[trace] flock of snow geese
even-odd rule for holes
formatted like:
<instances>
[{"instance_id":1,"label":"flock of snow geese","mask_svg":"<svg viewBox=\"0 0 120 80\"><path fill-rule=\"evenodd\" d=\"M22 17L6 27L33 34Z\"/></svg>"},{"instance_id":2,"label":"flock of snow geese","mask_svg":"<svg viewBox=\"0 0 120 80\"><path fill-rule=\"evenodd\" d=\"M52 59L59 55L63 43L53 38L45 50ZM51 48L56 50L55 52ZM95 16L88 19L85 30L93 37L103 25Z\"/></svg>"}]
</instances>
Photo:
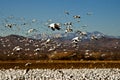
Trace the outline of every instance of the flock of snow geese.
<instances>
[{"instance_id":1,"label":"flock of snow geese","mask_svg":"<svg viewBox=\"0 0 120 80\"><path fill-rule=\"evenodd\" d=\"M57 22L53 22L52 19L49 19L46 23L42 23L44 24L42 28L41 26L39 29L36 29L35 26L37 25L33 25L32 24L36 23L36 24L41 25L41 21L40 23L37 19L33 19L30 21L25 21L25 18L22 17L18 19L15 19L15 18L14 16L10 16L6 18L4 18L1 20L1 24L0 26L4 26L2 27L13 29L11 28L17 27L19 31L21 29L22 32L24 31L22 30L25 30L20 28L25 28L26 26L28 27L29 26L33 26L32 27L28 29L27 27L27 30L25 33L28 34L26 35L33 33L38 32L43 30L38 30L41 29L46 29L48 33L48 31L49 29L49 32L53 32L58 30L59 31L63 31L63 29L65 34L70 33L74 31L78 34L80 35L72 39L73 44L74 43L76 43L83 37L87 37L87 32L85 31L79 30L79 29L75 31L74 29L74 25L72 24L76 24L74 22L70 21L63 23ZM81 16L79 15L74 15L72 16L74 20L75 18L75 22L77 19L78 24L80 22ZM98 40L97 36L94 35L94 34L91 36L91 40ZM70 12L66 11L63 13L68 16L70 15ZM91 12L89 12L85 15L89 15L87 16L94 14ZM88 25L83 25L82 27L86 28ZM51 28L52 31L50 31ZM18 33L17 30L16 32ZM13 20L14 18L15 20ZM22 27L23 25L24 27ZM1 30L3 30L2 28Z\"/></svg>"}]
</instances>

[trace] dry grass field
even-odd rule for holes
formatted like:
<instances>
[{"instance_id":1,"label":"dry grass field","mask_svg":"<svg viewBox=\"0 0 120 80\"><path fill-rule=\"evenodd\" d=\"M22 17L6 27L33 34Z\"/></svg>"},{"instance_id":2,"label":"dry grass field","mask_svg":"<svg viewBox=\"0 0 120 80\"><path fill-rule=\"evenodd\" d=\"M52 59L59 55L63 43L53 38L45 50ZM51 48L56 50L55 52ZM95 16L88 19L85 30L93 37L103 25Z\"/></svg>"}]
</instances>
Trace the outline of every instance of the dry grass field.
<instances>
[{"instance_id":1,"label":"dry grass field","mask_svg":"<svg viewBox=\"0 0 120 80\"><path fill-rule=\"evenodd\" d=\"M41 61L29 60L24 61L20 60L22 61L0 61L0 69L7 69L12 68L17 69L15 68L20 69L24 69L28 68L33 69L38 69L36 68L41 69L63 69L63 68L67 69L71 68L75 69L88 68L120 68L120 61L69 61L65 60L67 61L63 60L39 60Z\"/></svg>"}]
</instances>

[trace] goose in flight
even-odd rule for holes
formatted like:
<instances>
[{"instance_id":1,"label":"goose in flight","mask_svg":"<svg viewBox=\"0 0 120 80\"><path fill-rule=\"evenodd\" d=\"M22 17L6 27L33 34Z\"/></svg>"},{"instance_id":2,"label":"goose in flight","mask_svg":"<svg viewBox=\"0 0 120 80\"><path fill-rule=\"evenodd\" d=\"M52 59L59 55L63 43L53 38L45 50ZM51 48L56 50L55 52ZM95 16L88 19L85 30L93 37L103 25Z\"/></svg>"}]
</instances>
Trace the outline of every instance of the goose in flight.
<instances>
[{"instance_id":1,"label":"goose in flight","mask_svg":"<svg viewBox=\"0 0 120 80\"><path fill-rule=\"evenodd\" d=\"M60 23L51 23L48 27L52 29L54 31L56 30L54 29L60 30L61 29L60 26L61 26Z\"/></svg>"},{"instance_id":2,"label":"goose in flight","mask_svg":"<svg viewBox=\"0 0 120 80\"><path fill-rule=\"evenodd\" d=\"M80 19L81 18L80 15L76 15L72 17L74 17L74 19Z\"/></svg>"}]
</instances>

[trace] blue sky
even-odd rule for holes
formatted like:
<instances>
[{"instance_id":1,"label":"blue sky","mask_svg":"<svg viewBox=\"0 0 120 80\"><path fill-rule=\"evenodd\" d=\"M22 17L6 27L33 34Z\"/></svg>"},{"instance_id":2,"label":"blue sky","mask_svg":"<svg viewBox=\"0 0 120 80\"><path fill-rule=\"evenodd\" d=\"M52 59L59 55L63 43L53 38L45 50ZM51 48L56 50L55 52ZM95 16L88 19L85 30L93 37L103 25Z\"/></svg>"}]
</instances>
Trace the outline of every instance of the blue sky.
<instances>
[{"instance_id":1,"label":"blue sky","mask_svg":"<svg viewBox=\"0 0 120 80\"><path fill-rule=\"evenodd\" d=\"M0 19L2 19L5 17L12 15L16 17L23 17L27 19L36 19L40 21L41 23L42 24L29 26L40 30L38 31L40 32L44 31L43 27L42 22L46 21L49 19L51 19L56 22L62 22L75 21L72 18L73 15L81 15L80 23L74 25L74 29L81 29L81 26L84 25L88 25L85 30L86 31L90 32L95 31L99 31L105 34L110 35L116 36L120 36L120 0L0 0ZM3 28L2 23L0 24L1 28L1 32L3 32L3 34L9 34L13 31L8 29L6 33L2 28ZM71 14L68 16L67 17L64 13L64 11L67 11ZM91 12L93 14L91 15L86 15L87 12ZM22 30L20 34L24 34ZM41 26L42 28L42 29L40 28ZM28 29L27 27L26 30ZM51 30L50 31L51 33Z\"/></svg>"}]
</instances>

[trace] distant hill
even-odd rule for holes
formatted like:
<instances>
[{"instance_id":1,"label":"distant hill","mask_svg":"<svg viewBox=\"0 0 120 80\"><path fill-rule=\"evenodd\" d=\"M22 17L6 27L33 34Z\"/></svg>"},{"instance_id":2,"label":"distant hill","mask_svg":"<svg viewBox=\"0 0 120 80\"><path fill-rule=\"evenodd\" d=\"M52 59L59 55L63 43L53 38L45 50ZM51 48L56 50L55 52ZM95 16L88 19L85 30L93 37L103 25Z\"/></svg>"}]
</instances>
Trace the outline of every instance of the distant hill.
<instances>
[{"instance_id":1,"label":"distant hill","mask_svg":"<svg viewBox=\"0 0 120 80\"><path fill-rule=\"evenodd\" d=\"M44 59L56 59L69 60L74 59L72 60L90 59L112 59L116 60L120 59L120 38L112 37L107 36L102 33L96 31L91 33L87 32L87 38L82 38L84 39L80 41L76 44L72 42L72 39L77 36L79 35L75 33L61 34L59 33L51 35L43 34L38 34L33 36L27 37L25 37L17 35L9 35L4 37L0 37L0 54L1 60L5 60L28 59L35 59L39 60ZM91 40L90 38L93 34L99 38L96 40Z\"/></svg>"}]
</instances>

